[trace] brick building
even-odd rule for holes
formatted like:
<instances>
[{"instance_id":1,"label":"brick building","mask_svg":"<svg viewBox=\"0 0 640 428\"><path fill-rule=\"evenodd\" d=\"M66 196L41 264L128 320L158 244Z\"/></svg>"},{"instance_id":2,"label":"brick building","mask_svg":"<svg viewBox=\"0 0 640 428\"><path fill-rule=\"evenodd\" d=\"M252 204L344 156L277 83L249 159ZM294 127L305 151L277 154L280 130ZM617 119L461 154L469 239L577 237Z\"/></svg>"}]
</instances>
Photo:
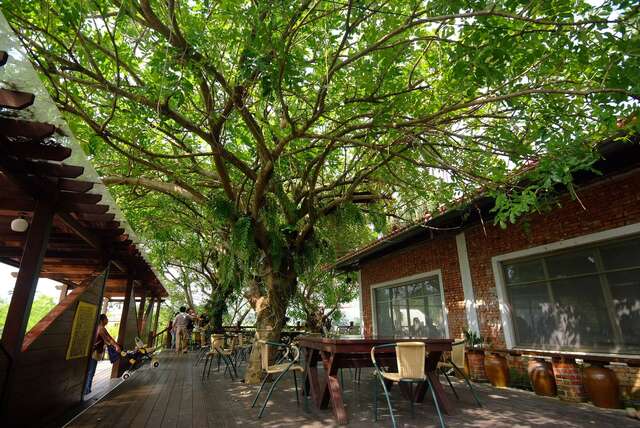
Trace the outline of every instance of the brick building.
<instances>
[{"instance_id":1,"label":"brick building","mask_svg":"<svg viewBox=\"0 0 640 428\"><path fill-rule=\"evenodd\" d=\"M465 330L470 329L491 340L494 347L512 350L576 352L599 356L640 357L640 148L635 144L609 142L601 145L602 158L594 167L603 174L583 173L576 176L577 200L564 193L550 211L530 215L505 229L493 225L491 218L492 199L482 196L469 203L444 212L425 221L407 226L339 259L336 269L359 271L363 326L365 334L408 336L433 336L460 338ZM637 369L615 367L623 388L640 391Z\"/></svg>"}]
</instances>

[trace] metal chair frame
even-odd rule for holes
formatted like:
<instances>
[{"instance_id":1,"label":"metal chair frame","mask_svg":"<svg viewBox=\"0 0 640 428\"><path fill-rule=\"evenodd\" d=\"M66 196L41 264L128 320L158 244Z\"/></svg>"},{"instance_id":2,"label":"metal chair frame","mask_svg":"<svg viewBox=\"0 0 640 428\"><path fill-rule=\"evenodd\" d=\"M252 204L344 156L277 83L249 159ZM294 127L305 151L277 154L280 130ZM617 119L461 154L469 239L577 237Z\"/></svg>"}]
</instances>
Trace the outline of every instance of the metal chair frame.
<instances>
[{"instance_id":1,"label":"metal chair frame","mask_svg":"<svg viewBox=\"0 0 640 428\"><path fill-rule=\"evenodd\" d=\"M469 379L464 372L454 363L452 355L451 357L444 361L444 364L440 363L438 364L438 368L440 372L444 375L449 385L457 399L459 400L459 397L448 375L447 370L453 370L461 375L469 388L478 406L482 408L482 405ZM453 343L452 346L454 349L458 346L464 346L465 342L464 340ZM464 349L463 351L463 359L464 357ZM446 366L450 365L450 367Z\"/></svg>"},{"instance_id":2,"label":"metal chair frame","mask_svg":"<svg viewBox=\"0 0 640 428\"><path fill-rule=\"evenodd\" d=\"M221 361L225 362L225 368L224 375L228 371L233 382L238 376L236 367L232 357L233 353L233 344L231 349L223 348L215 345L216 340L213 338L216 336L219 341L221 335L216 335L212 335L211 342L211 350L207 352L205 362L203 369L202 378L204 381L205 373L206 371L208 379L214 358L217 354L217 370L220 370ZM231 355L227 355L230 351ZM208 365L208 371L207 368L207 363Z\"/></svg>"},{"instance_id":3,"label":"metal chair frame","mask_svg":"<svg viewBox=\"0 0 640 428\"><path fill-rule=\"evenodd\" d=\"M397 343L391 343L374 346L371 350L371 357L375 370L374 374L378 379L384 393L392 421L393 428L397 428L397 422L393 410L388 389L385 380L392 382L394 380L387 379L382 375L386 372L378 363L375 357L375 352L380 349L395 348L397 353ZM401 378L397 381L400 383L408 383L410 388L410 404L412 417L415 416L414 409L414 394L413 385L426 382L429 390L430 390L435 404L441 427L444 428L445 426L444 420L431 382L425 373L424 377L419 379ZM374 382L374 421L378 421L378 382ZM426 357L426 348L425 355Z\"/></svg>"},{"instance_id":4,"label":"metal chair frame","mask_svg":"<svg viewBox=\"0 0 640 428\"><path fill-rule=\"evenodd\" d=\"M263 362L262 368L266 373L253 401L251 408L255 407L259 397L267 381L273 373L269 373L268 368L282 364L282 362L288 359L289 361L285 368L280 372L273 382L268 392L257 418L261 418L268 402L277 384L284 376L287 372L291 371L293 376L297 403L299 406L299 398L298 385L296 371L302 371L302 367L298 364L300 355L299 348L294 344L287 344L278 342L264 341L260 341L261 348L261 352L268 352L269 346L273 347L278 351L284 351L282 356L276 360L275 365L268 365L269 356L260 355ZM306 380L303 375L302 391L306 406L307 395L305 386Z\"/></svg>"}]
</instances>

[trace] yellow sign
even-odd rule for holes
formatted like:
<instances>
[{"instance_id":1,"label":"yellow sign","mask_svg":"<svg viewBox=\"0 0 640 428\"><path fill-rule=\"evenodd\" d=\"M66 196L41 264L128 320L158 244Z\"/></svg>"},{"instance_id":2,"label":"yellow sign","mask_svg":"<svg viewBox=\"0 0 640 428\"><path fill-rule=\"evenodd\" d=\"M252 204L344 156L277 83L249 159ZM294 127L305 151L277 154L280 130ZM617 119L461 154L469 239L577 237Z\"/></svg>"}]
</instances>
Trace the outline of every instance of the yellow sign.
<instances>
[{"instance_id":1,"label":"yellow sign","mask_svg":"<svg viewBox=\"0 0 640 428\"><path fill-rule=\"evenodd\" d=\"M97 313L97 305L81 301L78 304L74 317L71 334L66 357L67 360L72 359L85 357L89 355L90 349L93 341L95 324Z\"/></svg>"}]
</instances>

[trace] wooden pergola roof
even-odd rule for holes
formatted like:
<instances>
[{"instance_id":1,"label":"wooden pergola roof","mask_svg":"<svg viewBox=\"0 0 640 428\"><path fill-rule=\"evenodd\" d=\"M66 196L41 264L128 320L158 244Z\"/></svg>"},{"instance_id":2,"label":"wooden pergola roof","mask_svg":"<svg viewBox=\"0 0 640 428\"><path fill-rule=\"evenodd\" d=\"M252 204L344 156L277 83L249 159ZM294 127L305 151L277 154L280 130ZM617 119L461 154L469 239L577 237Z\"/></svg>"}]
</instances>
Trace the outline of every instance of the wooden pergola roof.
<instances>
[{"instance_id":1,"label":"wooden pergola roof","mask_svg":"<svg viewBox=\"0 0 640 428\"><path fill-rule=\"evenodd\" d=\"M26 119L21 111L30 107L36 98L30 93L0 88L0 262L19 267L27 233L11 232L10 222L21 215L29 221L39 201L45 200L55 205L55 217L40 276L59 281L73 287L89 277L102 271L110 260L111 268L105 291L105 297L123 295L129 278L136 280L142 285L135 290L148 296L165 297L167 292L140 250L134 242L134 238L113 211L113 203L105 202L105 192L100 181L80 178L86 171L86 157L85 166L64 162L74 154L78 158L78 149L74 150L56 141L64 134L53 125ZM7 62L8 54L0 50L0 68Z\"/></svg>"}]
</instances>

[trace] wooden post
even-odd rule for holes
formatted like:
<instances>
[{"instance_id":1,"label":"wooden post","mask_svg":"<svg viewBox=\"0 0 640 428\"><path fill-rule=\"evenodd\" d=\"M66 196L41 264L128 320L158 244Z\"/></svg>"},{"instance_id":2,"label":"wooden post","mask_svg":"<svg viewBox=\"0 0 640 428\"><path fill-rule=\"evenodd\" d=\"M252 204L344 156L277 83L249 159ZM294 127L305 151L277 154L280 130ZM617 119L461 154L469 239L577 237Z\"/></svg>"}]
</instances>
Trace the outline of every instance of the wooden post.
<instances>
[{"instance_id":1,"label":"wooden post","mask_svg":"<svg viewBox=\"0 0 640 428\"><path fill-rule=\"evenodd\" d=\"M146 308L142 321L140 331L140 333L141 339L144 335L144 333L146 329L150 322L150 319L152 315L154 301L153 297L149 297L149 302ZM148 345L148 340L147 343Z\"/></svg>"},{"instance_id":2,"label":"wooden post","mask_svg":"<svg viewBox=\"0 0 640 428\"><path fill-rule=\"evenodd\" d=\"M48 243L54 214L54 208L50 201L38 200L23 251L20 265L2 335L2 343L13 360L20 352L25 333L42 264Z\"/></svg>"},{"instance_id":3,"label":"wooden post","mask_svg":"<svg viewBox=\"0 0 640 428\"><path fill-rule=\"evenodd\" d=\"M102 313L106 314L108 310L108 307L110 300L108 297L103 299L103 303L102 307L101 312Z\"/></svg>"},{"instance_id":4,"label":"wooden post","mask_svg":"<svg viewBox=\"0 0 640 428\"><path fill-rule=\"evenodd\" d=\"M66 284L61 284L59 300L58 304L59 303L63 301L67 294L68 289L68 285Z\"/></svg>"},{"instance_id":5,"label":"wooden post","mask_svg":"<svg viewBox=\"0 0 640 428\"><path fill-rule=\"evenodd\" d=\"M159 316L160 314L160 309L162 302L163 301L159 298L158 297L156 307L154 325L152 332L153 334L150 341L151 343L152 341L151 346L155 346L156 340L155 334L156 335L158 331Z\"/></svg>"},{"instance_id":6,"label":"wooden post","mask_svg":"<svg viewBox=\"0 0 640 428\"><path fill-rule=\"evenodd\" d=\"M146 290L143 289L142 292L141 296L141 300L138 313L137 314L137 319L138 331L141 335L142 333L143 322L144 316L144 312L146 296Z\"/></svg>"},{"instance_id":7,"label":"wooden post","mask_svg":"<svg viewBox=\"0 0 640 428\"><path fill-rule=\"evenodd\" d=\"M130 275L127 280L126 290L122 307L122 311L118 334L117 341L121 348L124 347L129 309L131 302L134 298L133 293L133 279ZM114 365L113 363L111 378L117 378L121 376L120 361L119 359ZM135 306L135 299L133 303Z\"/></svg>"}]
</instances>

